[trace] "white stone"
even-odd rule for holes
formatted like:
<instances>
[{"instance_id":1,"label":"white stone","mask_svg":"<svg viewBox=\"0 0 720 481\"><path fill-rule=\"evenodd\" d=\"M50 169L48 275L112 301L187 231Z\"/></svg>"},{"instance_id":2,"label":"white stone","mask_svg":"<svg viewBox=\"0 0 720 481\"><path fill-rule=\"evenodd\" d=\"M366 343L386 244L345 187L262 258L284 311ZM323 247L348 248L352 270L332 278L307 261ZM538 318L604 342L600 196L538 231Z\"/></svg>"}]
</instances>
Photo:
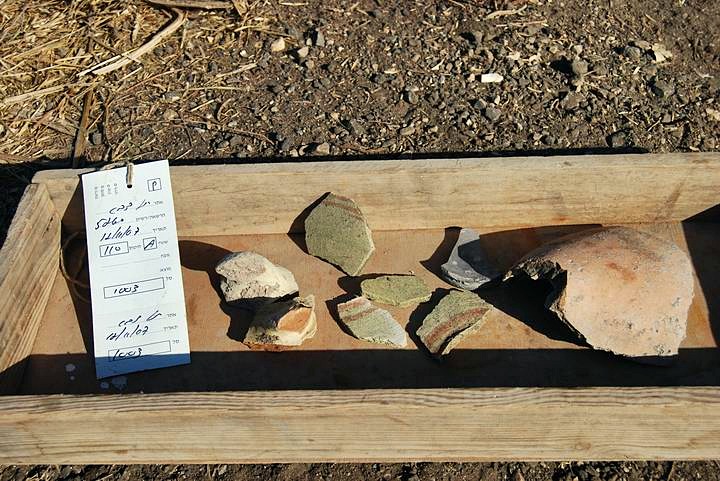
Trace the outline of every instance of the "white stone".
<instances>
[{"instance_id":1,"label":"white stone","mask_svg":"<svg viewBox=\"0 0 720 481\"><path fill-rule=\"evenodd\" d=\"M279 37L279 38L271 43L270 47L271 51L275 53L284 51L286 47L285 41L283 37Z\"/></svg>"},{"instance_id":2,"label":"white stone","mask_svg":"<svg viewBox=\"0 0 720 481\"><path fill-rule=\"evenodd\" d=\"M487 73L481 75L481 80L480 78L481 83L498 83L503 81L503 76L499 74L495 73Z\"/></svg>"},{"instance_id":3,"label":"white stone","mask_svg":"<svg viewBox=\"0 0 720 481\"><path fill-rule=\"evenodd\" d=\"M274 264L262 255L249 251L228 254L220 261L214 270L223 277L221 281L221 290L226 301L231 302L247 303L254 306L270 303L282 297L296 293L299 289L294 277L290 271Z\"/></svg>"}]
</instances>

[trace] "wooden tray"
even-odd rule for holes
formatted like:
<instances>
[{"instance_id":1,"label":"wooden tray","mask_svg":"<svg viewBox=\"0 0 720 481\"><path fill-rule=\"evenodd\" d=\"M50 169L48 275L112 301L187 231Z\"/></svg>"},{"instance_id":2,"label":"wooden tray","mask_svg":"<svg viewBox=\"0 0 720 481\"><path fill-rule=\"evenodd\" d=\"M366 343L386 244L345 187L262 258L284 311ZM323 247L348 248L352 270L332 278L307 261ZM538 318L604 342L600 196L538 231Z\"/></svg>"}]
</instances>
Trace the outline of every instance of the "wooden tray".
<instances>
[{"instance_id":1,"label":"wooden tray","mask_svg":"<svg viewBox=\"0 0 720 481\"><path fill-rule=\"evenodd\" d=\"M192 365L127 375L103 384L93 377L90 306L74 294L58 269L61 240L84 228L78 170L39 172L22 199L0 257L0 463L260 462L553 459L696 459L720 457L720 221L720 154L689 154L392 161L369 161L173 167L172 176L192 353ZM583 347L542 305L546 292L541 284L519 283L482 294L499 309L478 334L461 345L440 363L416 346L414 332L429 307L392 310L407 325L411 341L405 350L364 343L344 334L334 319L336 305L358 291L359 281L304 252L302 222L311 204L328 190L355 198L370 221L377 249L364 273L415 273L436 289L436 298L449 288L437 275L457 236L456 226L471 226L481 232L486 247L503 269L544 241L598 224L628 224L676 242L690 253L696 270L696 293L679 359L672 367L643 366ZM304 294L314 294L318 300L318 334L296 350L280 353L251 352L239 342L249 321L245 312L221 304L213 266L227 251L254 250L293 271ZM83 239L69 242L64 255L70 265L82 256Z\"/></svg>"}]
</instances>

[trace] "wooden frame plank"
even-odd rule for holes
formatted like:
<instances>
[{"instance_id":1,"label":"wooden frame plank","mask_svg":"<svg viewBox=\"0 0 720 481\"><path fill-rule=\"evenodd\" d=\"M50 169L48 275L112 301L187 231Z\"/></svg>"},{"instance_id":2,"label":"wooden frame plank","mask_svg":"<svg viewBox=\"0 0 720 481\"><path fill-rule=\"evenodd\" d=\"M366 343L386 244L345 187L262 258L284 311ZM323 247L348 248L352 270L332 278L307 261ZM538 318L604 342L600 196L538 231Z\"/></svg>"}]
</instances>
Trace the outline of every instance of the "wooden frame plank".
<instances>
[{"instance_id":1,"label":"wooden frame plank","mask_svg":"<svg viewBox=\"0 0 720 481\"><path fill-rule=\"evenodd\" d=\"M330 461L348 462L549 460L568 459L599 460L640 459L711 459L720 457L720 388L620 388L554 389L517 388L497 389L318 391L89 396L0 397L0 463L45 463L62 464L85 463L244 463Z\"/></svg>"},{"instance_id":2,"label":"wooden frame plank","mask_svg":"<svg viewBox=\"0 0 720 481\"><path fill-rule=\"evenodd\" d=\"M0 253L0 393L14 393L22 376L23 361L30 352L50 293L58 266L60 241L60 219L44 185L32 184L26 188L11 225L5 242Z\"/></svg>"},{"instance_id":3,"label":"wooden frame plank","mask_svg":"<svg viewBox=\"0 0 720 481\"><path fill-rule=\"evenodd\" d=\"M320 162L175 167L171 169L179 236L280 233L302 230L302 224L296 222L298 215L323 194L331 190L354 198L366 215L372 228L378 230L420 229L464 225L515 227L564 224L666 222L682 220L718 204L720 200L720 153L675 153L501 158ZM72 230L83 229L82 203L78 180L79 171L40 171L32 181L45 184L66 226Z\"/></svg>"}]
</instances>

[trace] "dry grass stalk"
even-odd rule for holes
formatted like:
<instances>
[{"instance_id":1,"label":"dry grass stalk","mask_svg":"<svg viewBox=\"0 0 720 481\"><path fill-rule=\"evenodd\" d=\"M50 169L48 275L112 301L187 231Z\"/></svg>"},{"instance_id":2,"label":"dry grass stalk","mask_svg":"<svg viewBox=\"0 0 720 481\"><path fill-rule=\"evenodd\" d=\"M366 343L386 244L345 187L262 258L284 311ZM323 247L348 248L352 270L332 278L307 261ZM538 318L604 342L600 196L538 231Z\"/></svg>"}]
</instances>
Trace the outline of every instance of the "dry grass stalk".
<instances>
[{"instance_id":1,"label":"dry grass stalk","mask_svg":"<svg viewBox=\"0 0 720 481\"><path fill-rule=\"evenodd\" d=\"M91 88L86 92L83 103L83 109L79 125L77 132L73 151L72 162L72 168L79 168L84 154L87 143L87 133L89 121L89 116L93 101L93 89Z\"/></svg>"},{"instance_id":2,"label":"dry grass stalk","mask_svg":"<svg viewBox=\"0 0 720 481\"><path fill-rule=\"evenodd\" d=\"M191 71L203 73L212 57L225 55L221 50L242 48L252 32L270 32L273 25L270 0L259 0L248 6L244 0L214 0L202 3L214 6L224 5L228 11L210 10L178 11L173 21L167 23L167 10L140 0L121 2L113 0L39 0L30 4L25 0L0 0L0 154L3 162L39 159L69 159L74 152L82 152L90 162L110 156L112 160L124 160L117 155L129 158L157 157L153 150L139 151L140 146L153 149L152 143L134 142L132 135L143 125L150 125L159 137L165 129L174 136L178 128L170 122L158 121L165 107L162 97L166 91L184 92L183 103L173 106L187 122L202 121L206 115L201 111L189 113L191 101L198 105L210 99L212 88L237 85L239 73L215 79L227 69L223 68L200 83L185 81ZM105 146L76 145L76 138L86 136L99 126L103 129ZM92 87L96 99L83 117L84 98ZM201 0L157 0L194 3ZM193 16L192 26L184 21L188 14ZM93 72L92 76L80 77L82 72ZM249 57L246 62L254 63L255 58ZM226 108L232 112L235 107L231 104ZM239 18L235 11L245 11ZM78 132L84 124L86 133Z\"/></svg>"},{"instance_id":3,"label":"dry grass stalk","mask_svg":"<svg viewBox=\"0 0 720 481\"><path fill-rule=\"evenodd\" d=\"M181 10L173 8L172 10L175 15L174 20L167 26L155 35L147 42L138 48L128 52L113 57L109 63L105 62L95 67L80 72L77 76L82 76L91 73L98 76L103 75L123 67L135 61L156 47L167 37L171 35L180 28L187 18L185 12Z\"/></svg>"},{"instance_id":4,"label":"dry grass stalk","mask_svg":"<svg viewBox=\"0 0 720 481\"><path fill-rule=\"evenodd\" d=\"M233 8L233 2L229 1L221 1L212 0L208 1L204 0L145 0L149 3L170 8L177 8L200 9L206 10L223 9L227 10Z\"/></svg>"}]
</instances>

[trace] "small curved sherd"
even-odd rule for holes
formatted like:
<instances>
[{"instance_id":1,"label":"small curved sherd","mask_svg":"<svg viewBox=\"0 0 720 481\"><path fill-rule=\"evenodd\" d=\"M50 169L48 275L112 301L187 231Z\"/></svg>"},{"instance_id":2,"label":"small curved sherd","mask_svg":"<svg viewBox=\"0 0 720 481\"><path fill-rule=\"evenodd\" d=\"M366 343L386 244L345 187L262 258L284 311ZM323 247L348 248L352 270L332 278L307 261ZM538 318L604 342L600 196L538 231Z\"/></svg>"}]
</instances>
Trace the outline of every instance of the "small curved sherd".
<instances>
[{"instance_id":1,"label":"small curved sherd","mask_svg":"<svg viewBox=\"0 0 720 481\"><path fill-rule=\"evenodd\" d=\"M405 307L422 302L427 302L430 298L432 293L422 279L414 275L387 275L372 279L367 279L361 282L362 296L370 300L385 304L401 307Z\"/></svg>"},{"instance_id":2,"label":"small curved sherd","mask_svg":"<svg viewBox=\"0 0 720 481\"><path fill-rule=\"evenodd\" d=\"M268 350L282 350L287 347L299 346L307 339L312 338L315 334L317 329L316 316L314 311L315 303L314 296L310 295L304 298L296 298L286 301L264 305L258 309L246 334L243 343L253 349Z\"/></svg>"},{"instance_id":3,"label":"small curved sherd","mask_svg":"<svg viewBox=\"0 0 720 481\"><path fill-rule=\"evenodd\" d=\"M408 344L405 332L402 327L392 316L389 312L373 305L367 298L358 297L347 302L338 305L338 312L340 319L352 334L359 339L375 343L404 347Z\"/></svg>"},{"instance_id":4,"label":"small curved sherd","mask_svg":"<svg viewBox=\"0 0 720 481\"><path fill-rule=\"evenodd\" d=\"M215 269L218 274L222 276L220 287L224 297L228 303L246 304L250 307L255 307L272 302L278 299L298 292L299 288L292 273L283 267L274 264L262 255L249 251L228 254L220 260Z\"/></svg>"},{"instance_id":5,"label":"small curved sherd","mask_svg":"<svg viewBox=\"0 0 720 481\"><path fill-rule=\"evenodd\" d=\"M443 297L438 304L424 320L417 332L418 337L432 354L439 355L446 355L467 336L477 331L485 322L487 313L491 310L492 306L475 294L468 291L459 291L453 290Z\"/></svg>"},{"instance_id":6,"label":"small curved sherd","mask_svg":"<svg viewBox=\"0 0 720 481\"><path fill-rule=\"evenodd\" d=\"M442 277L445 281L454 286L463 289L472 290L476 289L502 274L493 266L482 245L478 233L471 229L463 228L460 232L456 243L447 262L441 266Z\"/></svg>"},{"instance_id":7,"label":"small curved sherd","mask_svg":"<svg viewBox=\"0 0 720 481\"><path fill-rule=\"evenodd\" d=\"M546 306L594 348L652 363L677 354L680 345L686 335L687 316L693 296L694 282L691 262L687 254L675 245L650 234L625 227L610 227L584 231L566 236L544 245L524 257L505 275L505 279L520 275L551 281L554 289L546 300Z\"/></svg>"},{"instance_id":8,"label":"small curved sherd","mask_svg":"<svg viewBox=\"0 0 720 481\"><path fill-rule=\"evenodd\" d=\"M354 201L349 198L330 193L310 212L305 221L305 237L308 253L324 260L338 267L347 274L354 276L360 273L375 249L370 229L364 216Z\"/></svg>"}]
</instances>

